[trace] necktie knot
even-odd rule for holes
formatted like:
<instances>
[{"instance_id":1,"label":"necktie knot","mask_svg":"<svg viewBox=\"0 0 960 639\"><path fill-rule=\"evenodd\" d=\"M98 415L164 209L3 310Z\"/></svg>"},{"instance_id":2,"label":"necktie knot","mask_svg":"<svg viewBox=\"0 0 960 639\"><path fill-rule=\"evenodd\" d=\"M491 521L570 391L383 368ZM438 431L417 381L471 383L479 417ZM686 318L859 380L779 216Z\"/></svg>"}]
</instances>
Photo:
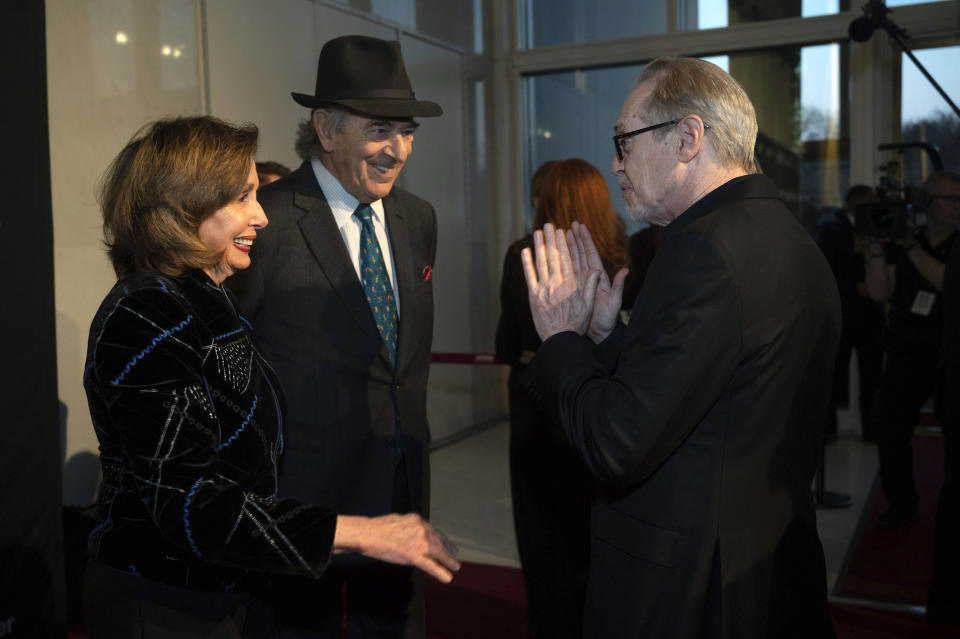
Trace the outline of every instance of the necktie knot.
<instances>
[{"instance_id":1,"label":"necktie knot","mask_svg":"<svg viewBox=\"0 0 960 639\"><path fill-rule=\"evenodd\" d=\"M372 224L373 208L368 204L360 203L353 214L359 219L364 226Z\"/></svg>"}]
</instances>

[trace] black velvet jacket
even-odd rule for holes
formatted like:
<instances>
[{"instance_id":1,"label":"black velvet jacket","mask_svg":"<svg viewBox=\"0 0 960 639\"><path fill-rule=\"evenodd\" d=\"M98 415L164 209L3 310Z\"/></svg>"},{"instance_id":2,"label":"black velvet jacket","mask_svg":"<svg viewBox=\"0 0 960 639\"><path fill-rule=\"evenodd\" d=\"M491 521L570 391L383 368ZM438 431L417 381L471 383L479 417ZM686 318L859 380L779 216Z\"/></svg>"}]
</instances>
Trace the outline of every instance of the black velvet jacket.
<instances>
[{"instance_id":1,"label":"black velvet jacket","mask_svg":"<svg viewBox=\"0 0 960 639\"><path fill-rule=\"evenodd\" d=\"M215 590L235 588L249 569L318 576L329 561L337 515L329 509L276 498L277 465L282 449L282 395L274 373L254 348L246 321L237 313L231 295L200 271L175 279L152 273L137 273L121 278L104 300L91 325L84 381L93 422L98 437L103 476L98 501L98 522L89 539L89 556L118 569L184 587Z\"/></svg>"}]
</instances>

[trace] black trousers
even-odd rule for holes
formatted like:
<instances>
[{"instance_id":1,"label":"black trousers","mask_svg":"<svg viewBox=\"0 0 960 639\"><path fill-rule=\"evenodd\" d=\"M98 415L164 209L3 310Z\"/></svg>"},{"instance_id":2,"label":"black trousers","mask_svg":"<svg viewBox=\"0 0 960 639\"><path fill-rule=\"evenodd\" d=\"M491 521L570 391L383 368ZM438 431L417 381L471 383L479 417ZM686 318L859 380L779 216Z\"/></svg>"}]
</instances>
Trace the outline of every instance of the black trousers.
<instances>
[{"instance_id":1,"label":"black trousers","mask_svg":"<svg viewBox=\"0 0 960 639\"><path fill-rule=\"evenodd\" d=\"M320 639L421 638L425 637L425 609L423 605L423 575L407 567L371 563L363 566L331 566L319 581L312 582L301 579L280 582L274 590L279 598L273 602L278 624L277 635L279 639Z\"/></svg>"},{"instance_id":2,"label":"black trousers","mask_svg":"<svg viewBox=\"0 0 960 639\"><path fill-rule=\"evenodd\" d=\"M118 570L96 561L90 561L85 572L84 595L84 607L86 628L91 639L268 639L273 636L272 613L260 601L245 593L203 592L170 585Z\"/></svg>"},{"instance_id":3,"label":"black trousers","mask_svg":"<svg viewBox=\"0 0 960 639\"><path fill-rule=\"evenodd\" d=\"M913 467L912 433L919 420L919 411L934 391L938 370L938 352L916 352L888 351L886 363L878 394L878 445L880 473L883 490L892 510L904 516L910 515L917 510L917 499Z\"/></svg>"},{"instance_id":4,"label":"black trousers","mask_svg":"<svg viewBox=\"0 0 960 639\"><path fill-rule=\"evenodd\" d=\"M825 433L837 435L837 409L844 399L848 399L849 363L852 350L856 350L859 380L859 392L858 403L861 419L861 430L863 439L877 441L876 422L874 415L877 389L881 377L883 354L881 339L881 323L863 321L853 324L845 323L842 330L835 363L833 383L827 416Z\"/></svg>"},{"instance_id":5,"label":"black trousers","mask_svg":"<svg viewBox=\"0 0 960 639\"><path fill-rule=\"evenodd\" d=\"M933 618L951 615L953 620L960 620L960 547L960 486L958 486L957 465L960 461L960 362L948 362L943 369L942 380L937 399L940 420L945 447L944 482L941 489L935 523L933 572L927 608L929 617Z\"/></svg>"},{"instance_id":6,"label":"black trousers","mask_svg":"<svg viewBox=\"0 0 960 639\"><path fill-rule=\"evenodd\" d=\"M516 381L520 374L512 373L510 392L511 425L510 446L510 465L513 511L519 553L526 583L530 637L535 638L574 639L582 636L583 617L590 548L590 509L593 493L593 480L575 452L566 441L558 426L550 422Z\"/></svg>"},{"instance_id":7,"label":"black trousers","mask_svg":"<svg viewBox=\"0 0 960 639\"><path fill-rule=\"evenodd\" d=\"M319 580L279 576L272 579L270 602L276 613L278 639L387 639L423 639L426 635L426 621L423 573L408 566L399 566L379 562L357 555L343 555L335 558ZM412 511L405 456L395 468L392 498L392 512L403 513Z\"/></svg>"}]
</instances>

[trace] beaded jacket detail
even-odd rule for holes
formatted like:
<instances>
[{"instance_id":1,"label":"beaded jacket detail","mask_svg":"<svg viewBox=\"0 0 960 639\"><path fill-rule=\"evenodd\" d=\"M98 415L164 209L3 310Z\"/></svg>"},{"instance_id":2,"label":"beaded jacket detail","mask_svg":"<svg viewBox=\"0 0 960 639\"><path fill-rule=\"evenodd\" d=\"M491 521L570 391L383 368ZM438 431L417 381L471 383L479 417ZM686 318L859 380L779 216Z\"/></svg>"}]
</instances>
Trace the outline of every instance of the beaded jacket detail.
<instances>
[{"instance_id":1,"label":"beaded jacket detail","mask_svg":"<svg viewBox=\"0 0 960 639\"><path fill-rule=\"evenodd\" d=\"M247 323L237 312L230 293L199 271L175 279L152 273L136 273L120 279L105 299L92 322L83 382L98 440L103 476L97 503L98 521L89 539L89 556L116 568L166 581L190 568L224 577L214 582L229 590L249 569L319 576L329 559L337 515L329 509L276 498L277 467L282 448L282 395L274 373L254 348Z\"/></svg>"}]
</instances>

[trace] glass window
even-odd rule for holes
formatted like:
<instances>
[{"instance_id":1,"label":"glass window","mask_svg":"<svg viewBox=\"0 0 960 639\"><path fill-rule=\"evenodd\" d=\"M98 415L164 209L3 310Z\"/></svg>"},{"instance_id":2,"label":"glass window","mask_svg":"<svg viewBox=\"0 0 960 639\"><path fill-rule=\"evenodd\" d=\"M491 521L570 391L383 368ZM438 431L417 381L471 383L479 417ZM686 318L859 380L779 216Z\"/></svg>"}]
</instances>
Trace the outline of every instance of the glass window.
<instances>
[{"instance_id":1,"label":"glass window","mask_svg":"<svg viewBox=\"0 0 960 639\"><path fill-rule=\"evenodd\" d=\"M902 55L901 122L901 138L903 143L924 142L935 146L946 170L960 171L960 119L913 62L906 55ZM955 71L960 58L960 46L915 50L915 56L952 100L956 103L960 100L960 75ZM933 169L931 157L919 149L905 150L902 158L903 166L902 180L907 184L919 185Z\"/></svg>"},{"instance_id":2,"label":"glass window","mask_svg":"<svg viewBox=\"0 0 960 639\"><path fill-rule=\"evenodd\" d=\"M665 33L668 27L667 22L668 2L657 0L524 0L518 3L520 13L519 48L527 48L588 42Z\"/></svg>"},{"instance_id":3,"label":"glass window","mask_svg":"<svg viewBox=\"0 0 960 639\"><path fill-rule=\"evenodd\" d=\"M840 71L846 67L847 44L833 44L804 47L785 47L707 58L727 70L745 87L757 109L760 129L757 145L758 158L765 173L778 184L789 206L812 233L818 220L830 218L841 203L849 182L849 146L847 123L846 79ZM525 114L525 181L528 186L532 172L544 161L577 157L590 161L607 176L612 199L631 231L638 229L623 213L624 208L620 192L610 171L613 153L610 137L621 108L642 66L633 66L580 70L533 75L524 78L523 95ZM529 229L533 211L527 211L525 220Z\"/></svg>"},{"instance_id":4,"label":"glass window","mask_svg":"<svg viewBox=\"0 0 960 639\"><path fill-rule=\"evenodd\" d=\"M887 0L885 4L889 7L903 6L919 4L923 4L931 2L940 2L946 0Z\"/></svg>"},{"instance_id":5,"label":"glass window","mask_svg":"<svg viewBox=\"0 0 960 639\"><path fill-rule=\"evenodd\" d=\"M858 10L863 4L863 0L788 0L770 3L766 0L677 0L681 9L681 30L701 30L727 27L735 24L789 18L831 15L850 10ZM885 5L892 7L935 2L944 0L888 0Z\"/></svg>"},{"instance_id":6,"label":"glass window","mask_svg":"<svg viewBox=\"0 0 960 639\"><path fill-rule=\"evenodd\" d=\"M765 0L697 0L686 3L687 11L681 27L688 30L721 28L741 23L754 22L788 18L809 17L834 14L849 9L850 5L849 0L790 0L778 2L769 2Z\"/></svg>"},{"instance_id":7,"label":"glass window","mask_svg":"<svg viewBox=\"0 0 960 639\"><path fill-rule=\"evenodd\" d=\"M447 0L332 0L332 1L375 16L389 26L395 25L421 33L456 46L465 51L470 51L479 54L484 52L483 33L483 0L461 0L454 2Z\"/></svg>"},{"instance_id":8,"label":"glass window","mask_svg":"<svg viewBox=\"0 0 960 639\"><path fill-rule=\"evenodd\" d=\"M529 183L534 171L546 161L577 157L590 162L605 175L614 206L619 211L624 211L619 187L610 169L614 153L612 143L613 127L619 116L622 104L633 87L642 65L630 65L608 68L545 73L526 77L523 81L523 105L525 116L525 176L524 185L525 201L529 203ZM525 214L525 228L530 228L535 214L528 204Z\"/></svg>"}]
</instances>

